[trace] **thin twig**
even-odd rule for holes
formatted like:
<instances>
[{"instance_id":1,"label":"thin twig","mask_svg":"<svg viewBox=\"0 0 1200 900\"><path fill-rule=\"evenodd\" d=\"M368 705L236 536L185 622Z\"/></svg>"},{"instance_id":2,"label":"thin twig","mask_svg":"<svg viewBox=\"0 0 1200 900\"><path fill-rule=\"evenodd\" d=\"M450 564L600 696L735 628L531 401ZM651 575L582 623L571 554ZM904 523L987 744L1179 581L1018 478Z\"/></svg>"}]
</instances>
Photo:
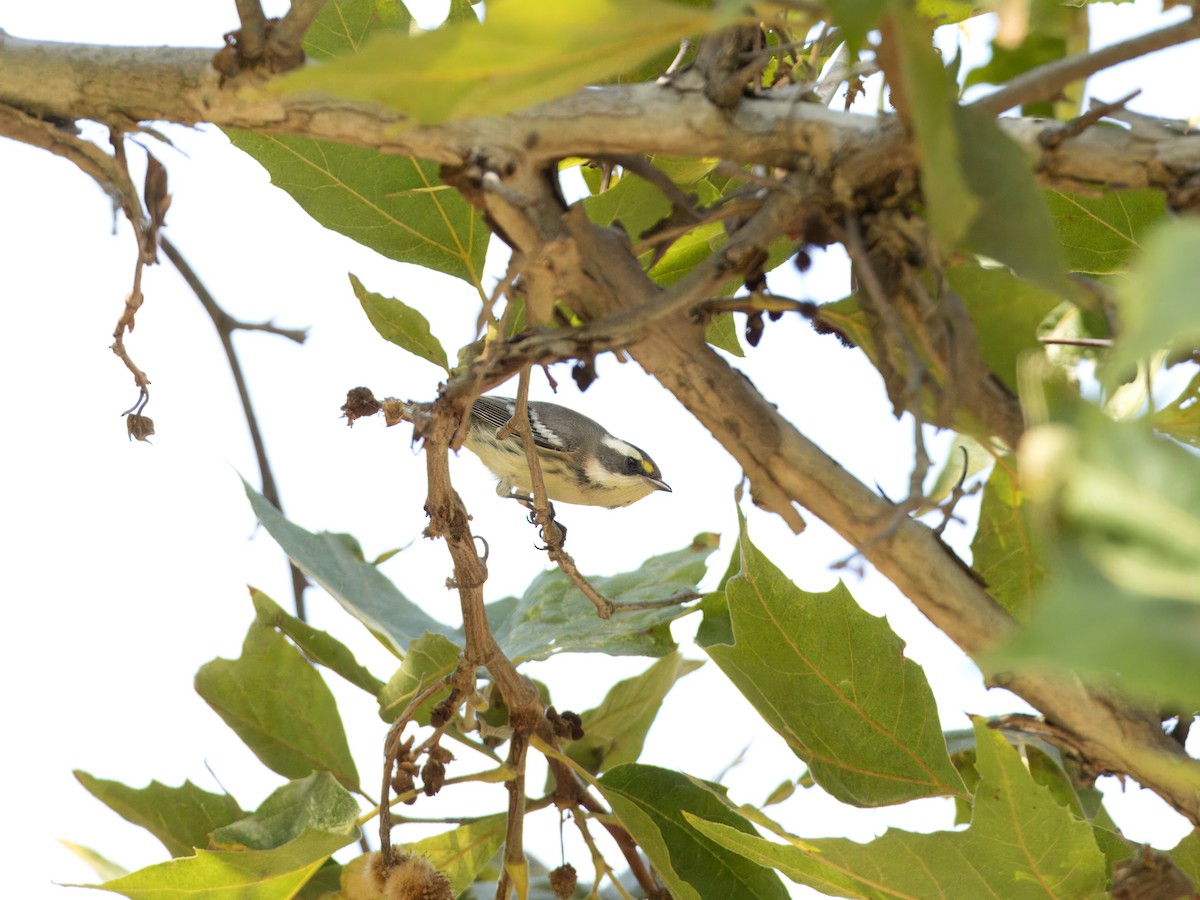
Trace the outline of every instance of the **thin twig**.
<instances>
[{"instance_id":1,"label":"thin twig","mask_svg":"<svg viewBox=\"0 0 1200 900\"><path fill-rule=\"evenodd\" d=\"M1117 64L1172 46L1200 38L1200 21L1190 18L1182 22L1079 56L1071 56L1037 67L1014 78L998 90L975 101L967 106L990 115L997 115L1011 108L1052 97L1068 85Z\"/></svg>"},{"instance_id":2,"label":"thin twig","mask_svg":"<svg viewBox=\"0 0 1200 900\"><path fill-rule=\"evenodd\" d=\"M1048 345L1060 345L1099 348L1110 348L1114 345L1112 339L1094 338L1082 338L1060 337L1045 336L1037 338L1040 343Z\"/></svg>"},{"instance_id":3,"label":"thin twig","mask_svg":"<svg viewBox=\"0 0 1200 900\"><path fill-rule=\"evenodd\" d=\"M1140 88L1132 91L1122 98L1112 103L1092 104L1087 111L1067 122L1053 124L1039 135L1039 142L1045 149L1055 149L1068 139L1076 137L1105 118L1122 109L1142 92Z\"/></svg>"},{"instance_id":4,"label":"thin twig","mask_svg":"<svg viewBox=\"0 0 1200 900\"><path fill-rule=\"evenodd\" d=\"M254 449L260 474L262 495L278 510L283 511L280 494L273 475L266 448L264 437L259 426L247 382L232 337L234 329L248 327L235 320L223 310L176 246L165 235L159 234L159 246L193 292L213 322L232 374ZM308 582L297 566L289 560L294 604L297 618L306 622L305 591ZM303 332L293 332L262 326L263 330L270 330L302 343L304 337Z\"/></svg>"}]
</instances>

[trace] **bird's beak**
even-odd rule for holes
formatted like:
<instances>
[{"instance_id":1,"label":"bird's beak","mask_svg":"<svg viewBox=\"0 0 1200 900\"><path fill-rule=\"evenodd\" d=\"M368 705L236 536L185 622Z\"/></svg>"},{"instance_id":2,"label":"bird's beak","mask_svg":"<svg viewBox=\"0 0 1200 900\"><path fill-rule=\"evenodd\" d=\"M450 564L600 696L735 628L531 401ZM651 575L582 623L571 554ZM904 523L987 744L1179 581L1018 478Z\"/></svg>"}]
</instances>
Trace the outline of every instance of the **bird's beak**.
<instances>
[{"instance_id":1,"label":"bird's beak","mask_svg":"<svg viewBox=\"0 0 1200 900\"><path fill-rule=\"evenodd\" d=\"M646 476L646 481L652 485L657 490L668 492L672 492L671 487L664 481L660 478L650 476Z\"/></svg>"}]
</instances>

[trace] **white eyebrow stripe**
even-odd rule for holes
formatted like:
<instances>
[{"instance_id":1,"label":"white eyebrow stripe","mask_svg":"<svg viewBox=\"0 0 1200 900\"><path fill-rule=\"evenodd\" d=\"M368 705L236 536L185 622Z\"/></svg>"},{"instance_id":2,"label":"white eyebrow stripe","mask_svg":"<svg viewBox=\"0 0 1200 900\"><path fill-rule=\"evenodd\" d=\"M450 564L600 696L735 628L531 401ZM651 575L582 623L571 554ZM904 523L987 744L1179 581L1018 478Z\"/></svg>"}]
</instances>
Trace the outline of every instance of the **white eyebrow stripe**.
<instances>
[{"instance_id":1,"label":"white eyebrow stripe","mask_svg":"<svg viewBox=\"0 0 1200 900\"><path fill-rule=\"evenodd\" d=\"M624 456L631 457L641 460L643 457L642 453L636 448L624 441L611 435L605 435L601 442Z\"/></svg>"}]
</instances>

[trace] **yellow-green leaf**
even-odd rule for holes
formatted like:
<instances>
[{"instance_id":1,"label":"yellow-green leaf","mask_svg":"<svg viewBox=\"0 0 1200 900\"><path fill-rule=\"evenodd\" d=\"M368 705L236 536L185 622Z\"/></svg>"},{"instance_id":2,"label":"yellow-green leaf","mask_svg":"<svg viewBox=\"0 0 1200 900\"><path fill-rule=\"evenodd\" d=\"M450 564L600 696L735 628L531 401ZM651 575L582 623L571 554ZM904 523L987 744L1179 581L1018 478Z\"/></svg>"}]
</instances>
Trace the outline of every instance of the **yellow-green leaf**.
<instances>
[{"instance_id":1,"label":"yellow-green leaf","mask_svg":"<svg viewBox=\"0 0 1200 900\"><path fill-rule=\"evenodd\" d=\"M568 3L547 3L542 0L508 0L490 6L484 24L450 23L436 31L411 37L395 33L379 33L362 50L319 67L305 67L273 83L276 91L316 91L378 102L407 113L418 121L430 123L459 118L498 115L540 103L619 73L687 37L717 28L733 19L730 12L694 8L661 0L574 0Z\"/></svg>"}]
</instances>

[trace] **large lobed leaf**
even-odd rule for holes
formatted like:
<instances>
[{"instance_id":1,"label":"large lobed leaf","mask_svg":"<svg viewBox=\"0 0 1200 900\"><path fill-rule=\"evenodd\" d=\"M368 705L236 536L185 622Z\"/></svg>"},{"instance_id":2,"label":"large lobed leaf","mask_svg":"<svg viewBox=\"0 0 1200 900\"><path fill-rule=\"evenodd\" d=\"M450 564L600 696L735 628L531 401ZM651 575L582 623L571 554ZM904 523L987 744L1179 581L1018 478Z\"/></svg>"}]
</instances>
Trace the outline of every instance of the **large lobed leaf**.
<instances>
[{"instance_id":1,"label":"large lobed leaf","mask_svg":"<svg viewBox=\"0 0 1200 900\"><path fill-rule=\"evenodd\" d=\"M83 787L128 821L144 828L160 840L173 857L191 856L195 848L208 846L210 833L244 815L235 799L227 794L216 794L202 790L188 781L178 787L170 787L153 781L145 788L133 788L116 781L98 779L85 772L77 770L73 773Z\"/></svg>"},{"instance_id":2,"label":"large lobed leaf","mask_svg":"<svg viewBox=\"0 0 1200 900\"><path fill-rule=\"evenodd\" d=\"M705 606L706 628L697 637L708 653L796 755L809 764L814 779L839 800L861 806L879 806L924 797L963 793L964 788L948 757L932 694L918 665L903 656L903 644L883 620L861 610L842 584L820 595L796 588L749 540L743 518L740 540L741 570L725 588L732 641L720 638L721 630L707 620L723 615L718 607Z\"/></svg>"},{"instance_id":3,"label":"large lobed leaf","mask_svg":"<svg viewBox=\"0 0 1200 900\"><path fill-rule=\"evenodd\" d=\"M546 3L541 0L508 0L490 7L484 24L452 23L430 33L410 37L394 32L376 34L361 51L318 67L306 67L289 74L272 85L277 90L295 92L317 90L338 96L378 102L406 113L419 122L432 123L459 118L499 115L546 101L621 73L680 40L721 26L733 18L727 6L716 12L658 0L575 0L569 3Z\"/></svg>"},{"instance_id":4,"label":"large lobed leaf","mask_svg":"<svg viewBox=\"0 0 1200 900\"><path fill-rule=\"evenodd\" d=\"M790 840L781 845L723 823L703 821L703 813L687 812L684 817L700 832L764 866L777 869L791 879L835 896L856 898L911 897L1000 897L1010 900L1056 897L1093 897L1105 895L1108 880L1104 858L1096 844L1091 826L1054 801L1048 788L1034 782L1017 753L1001 735L976 720L977 769L982 777L976 791L971 825L966 831L921 834L892 830L867 845L841 839Z\"/></svg>"},{"instance_id":5,"label":"large lobed leaf","mask_svg":"<svg viewBox=\"0 0 1200 900\"><path fill-rule=\"evenodd\" d=\"M376 150L305 138L224 129L232 144L256 159L270 174L273 183L291 196L319 224L348 237L389 258L447 273L480 288L485 253L490 235L479 212L473 209L461 195L440 182L437 164L407 156L382 154Z\"/></svg>"}]
</instances>

